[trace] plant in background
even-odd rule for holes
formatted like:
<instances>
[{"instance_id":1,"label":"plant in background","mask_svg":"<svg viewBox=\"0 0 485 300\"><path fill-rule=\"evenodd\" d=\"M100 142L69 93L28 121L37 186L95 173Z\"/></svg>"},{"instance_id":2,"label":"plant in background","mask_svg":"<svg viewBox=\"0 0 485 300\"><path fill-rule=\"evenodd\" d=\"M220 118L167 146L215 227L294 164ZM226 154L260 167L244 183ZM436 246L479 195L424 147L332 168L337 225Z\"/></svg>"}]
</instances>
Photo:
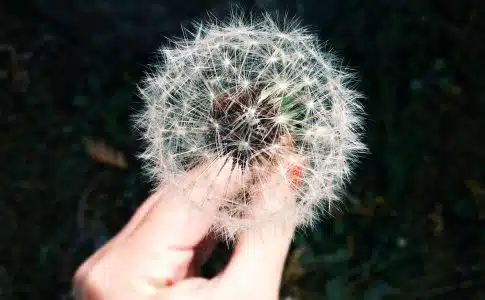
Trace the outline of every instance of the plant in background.
<instances>
[{"instance_id":1,"label":"plant in background","mask_svg":"<svg viewBox=\"0 0 485 300\"><path fill-rule=\"evenodd\" d=\"M146 169L158 186L176 180L178 174L200 165L211 168L216 160L224 159L237 172L249 173L251 178L237 197L225 199L208 199L203 203L193 203L213 217L213 230L226 238L232 238L239 232L281 218L296 220L298 225L310 225L320 213L327 211L330 205L339 199L339 194L350 174L353 163L365 147L360 141L362 108L359 103L360 94L351 89L353 75L339 65L339 61L329 53L323 52L317 38L295 22L277 22L268 15L247 20L241 15L234 15L226 22L214 21L196 24L194 32L187 32L188 37L174 41L172 47L161 49L162 61L145 80L140 90L146 104L144 111L137 116L137 123L148 146L141 156L146 162ZM273 170L281 170L280 174L291 184L298 178L296 201L281 203L277 212L251 200L251 193L266 183L267 173ZM300 158L294 161L293 176L288 176L281 157L289 155ZM187 201L191 201L187 192Z\"/></svg>"}]
</instances>

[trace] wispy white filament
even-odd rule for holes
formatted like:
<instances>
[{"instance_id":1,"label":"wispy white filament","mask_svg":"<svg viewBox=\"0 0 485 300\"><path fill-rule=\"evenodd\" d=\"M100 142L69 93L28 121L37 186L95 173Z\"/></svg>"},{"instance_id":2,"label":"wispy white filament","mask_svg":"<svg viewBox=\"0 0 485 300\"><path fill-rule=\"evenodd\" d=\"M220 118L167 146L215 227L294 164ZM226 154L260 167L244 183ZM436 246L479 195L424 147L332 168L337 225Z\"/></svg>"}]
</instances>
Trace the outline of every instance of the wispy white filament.
<instances>
[{"instance_id":1,"label":"wispy white filament","mask_svg":"<svg viewBox=\"0 0 485 300\"><path fill-rule=\"evenodd\" d=\"M161 60L139 90L146 103L144 111L137 116L137 125L142 131L147 147L142 157L146 162L146 169L157 185L172 182L180 173L201 165L211 168L215 161L225 157L235 171L253 175L239 196L225 199L212 199L208 196L204 203L195 203L214 219L213 230L230 239L240 231L282 218L294 220L301 225L311 225L318 213L327 211L330 205L339 199L339 194L350 174L353 163L365 147L360 141L362 108L359 103L360 94L351 89L352 74L342 67L334 56L322 51L317 38L295 22L284 22L280 25L267 14L257 20L237 15L224 22L214 20L196 25L194 31L185 31L185 37L160 50ZM291 152L304 159L299 164L301 171L301 182L297 190L297 201L283 201L277 209L265 209L264 198L257 203L252 198L263 185L269 170L279 170L285 181L293 180L283 169L281 156ZM190 186L184 186L185 198L190 201Z\"/></svg>"}]
</instances>

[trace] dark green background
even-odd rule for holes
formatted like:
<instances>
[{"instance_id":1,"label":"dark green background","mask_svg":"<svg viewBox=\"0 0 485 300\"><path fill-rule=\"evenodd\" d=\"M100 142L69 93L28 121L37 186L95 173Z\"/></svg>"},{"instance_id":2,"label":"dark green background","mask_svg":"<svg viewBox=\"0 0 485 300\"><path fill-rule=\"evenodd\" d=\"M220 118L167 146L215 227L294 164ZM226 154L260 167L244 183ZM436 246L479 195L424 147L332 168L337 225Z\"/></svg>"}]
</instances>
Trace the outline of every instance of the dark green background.
<instances>
[{"instance_id":1,"label":"dark green background","mask_svg":"<svg viewBox=\"0 0 485 300\"><path fill-rule=\"evenodd\" d=\"M345 205L324 220L313 230L296 236L281 295L303 299L485 299L485 170L484 166L485 66L485 2L449 0L339 0L267 1L243 3L244 7L286 10L312 27L345 62L359 73L358 87L367 97L364 103L367 114L365 141L371 150L359 166L349 187ZM227 9L227 2L212 0L178 2L109 0L105 1L5 0L0 6L0 299L69 299L70 278L78 264L117 231L146 196L150 187L135 156L141 149L139 138L132 130L130 116L142 106L136 94L136 87L148 64L155 62L154 53L166 36L179 35L181 25L211 9L221 16ZM96 161L85 148L89 140L100 141L125 156L128 168L121 168ZM206 269L207 273L220 265L227 253L221 246Z\"/></svg>"}]
</instances>

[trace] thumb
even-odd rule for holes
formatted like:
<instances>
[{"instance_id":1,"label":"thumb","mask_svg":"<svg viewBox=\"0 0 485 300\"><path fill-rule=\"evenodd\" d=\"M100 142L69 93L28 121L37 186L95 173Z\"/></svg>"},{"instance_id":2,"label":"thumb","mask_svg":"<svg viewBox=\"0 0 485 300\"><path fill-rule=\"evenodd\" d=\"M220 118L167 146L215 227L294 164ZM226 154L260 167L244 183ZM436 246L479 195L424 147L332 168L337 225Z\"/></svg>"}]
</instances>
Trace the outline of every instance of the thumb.
<instances>
[{"instance_id":1,"label":"thumb","mask_svg":"<svg viewBox=\"0 0 485 300\"><path fill-rule=\"evenodd\" d=\"M295 182L299 178L295 178L299 172L294 170L301 170L301 164L295 160L287 160L268 176L260 176L260 183L257 184L252 196L256 206L253 213L255 217L260 213L273 214L275 218L270 217L270 221L258 225L252 229L242 233L239 237L232 257L228 265L218 277L226 285L252 299L278 299L278 295L285 261L295 229L295 220L294 216L296 200Z\"/></svg>"}]
</instances>

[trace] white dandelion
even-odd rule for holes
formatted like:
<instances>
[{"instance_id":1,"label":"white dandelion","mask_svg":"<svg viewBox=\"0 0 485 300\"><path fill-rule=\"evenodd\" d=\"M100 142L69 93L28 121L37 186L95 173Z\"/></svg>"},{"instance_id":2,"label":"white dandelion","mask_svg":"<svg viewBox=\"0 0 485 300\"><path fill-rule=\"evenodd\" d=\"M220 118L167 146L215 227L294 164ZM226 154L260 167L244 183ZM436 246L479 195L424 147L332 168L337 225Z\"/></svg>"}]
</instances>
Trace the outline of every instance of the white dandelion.
<instances>
[{"instance_id":1,"label":"white dandelion","mask_svg":"<svg viewBox=\"0 0 485 300\"><path fill-rule=\"evenodd\" d=\"M340 194L358 156L365 148L360 139L362 128L360 94L352 89L353 74L343 68L332 54L323 51L317 37L295 22L277 22L268 15L247 20L241 15L233 16L226 22L213 20L196 24L194 32L185 31L185 38L173 42L169 48L160 49L161 61L139 89L147 105L136 119L148 147L141 156L146 161L146 169L157 186L173 182L179 174L200 165L213 166L214 162L222 158L237 172L251 174L252 178L237 197L218 199L207 198L204 203L193 203L200 209L204 209L213 219L213 230L230 240L240 232L280 218L295 221L299 225L310 225L334 203L340 199ZM269 170L280 170L286 181L294 180L283 169L283 158L289 152L302 159L292 162L297 166L299 182L296 187L296 201L283 201L277 210L264 208L264 199L257 203L251 199L251 194L264 184ZM186 200L191 201L189 192Z\"/></svg>"}]
</instances>

